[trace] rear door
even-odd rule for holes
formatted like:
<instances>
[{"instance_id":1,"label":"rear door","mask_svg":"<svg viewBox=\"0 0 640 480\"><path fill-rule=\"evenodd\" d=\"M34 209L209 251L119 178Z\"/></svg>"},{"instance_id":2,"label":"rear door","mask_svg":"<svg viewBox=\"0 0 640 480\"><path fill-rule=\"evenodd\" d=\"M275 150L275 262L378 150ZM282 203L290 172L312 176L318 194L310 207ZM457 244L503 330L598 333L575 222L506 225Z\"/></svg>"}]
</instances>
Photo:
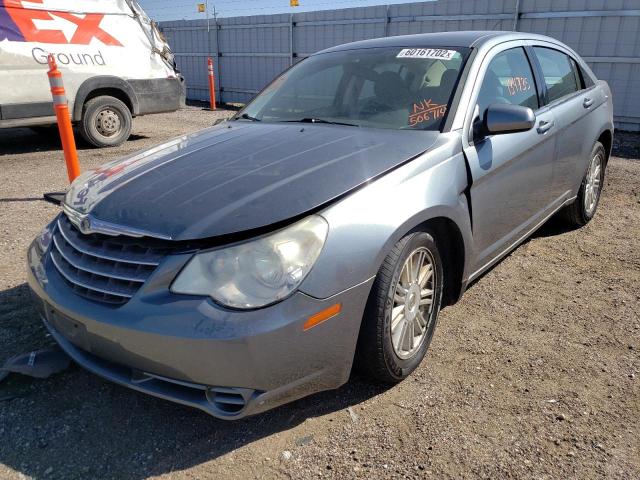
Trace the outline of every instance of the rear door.
<instances>
[{"instance_id":1,"label":"rear door","mask_svg":"<svg viewBox=\"0 0 640 480\"><path fill-rule=\"evenodd\" d=\"M594 116L589 114L598 106L600 97L595 91L595 87L592 83L587 86L581 74L576 60L567 52L562 51L559 46L534 44L532 50L540 67L544 85L544 100L554 115L558 134L563 139L558 144L558 156L555 164L553 190L555 195L569 197L574 195L586 170L595 138L588 138L595 130L588 125Z\"/></svg>"},{"instance_id":2,"label":"rear door","mask_svg":"<svg viewBox=\"0 0 640 480\"><path fill-rule=\"evenodd\" d=\"M545 218L556 200L551 188L554 162L556 154L555 119L549 108L540 107L539 86L534 75L534 69L524 48L511 42L503 46L496 47L485 58L479 72L480 83L475 85L471 98L475 107L474 119L463 141L472 179L470 194L473 225L475 266L472 271L472 277L491 263ZM520 105L532 108L536 115L536 126L530 131L473 138L473 123L481 120L487 107L495 102Z\"/></svg>"}]
</instances>

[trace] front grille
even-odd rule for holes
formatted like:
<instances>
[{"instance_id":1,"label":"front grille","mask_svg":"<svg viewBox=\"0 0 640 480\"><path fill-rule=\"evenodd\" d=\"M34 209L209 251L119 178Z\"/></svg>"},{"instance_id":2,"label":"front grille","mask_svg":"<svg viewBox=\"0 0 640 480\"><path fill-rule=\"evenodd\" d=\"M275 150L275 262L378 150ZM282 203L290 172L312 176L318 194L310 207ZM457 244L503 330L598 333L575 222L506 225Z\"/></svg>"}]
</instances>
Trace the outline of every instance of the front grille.
<instances>
[{"instance_id":1,"label":"front grille","mask_svg":"<svg viewBox=\"0 0 640 480\"><path fill-rule=\"evenodd\" d=\"M65 215L60 215L53 236L53 244L50 254L53 265L75 293L92 300L117 305L125 304L138 290L149 277L162 260L172 249L163 241L147 238L116 237L100 234L82 234L69 220Z\"/></svg>"}]
</instances>

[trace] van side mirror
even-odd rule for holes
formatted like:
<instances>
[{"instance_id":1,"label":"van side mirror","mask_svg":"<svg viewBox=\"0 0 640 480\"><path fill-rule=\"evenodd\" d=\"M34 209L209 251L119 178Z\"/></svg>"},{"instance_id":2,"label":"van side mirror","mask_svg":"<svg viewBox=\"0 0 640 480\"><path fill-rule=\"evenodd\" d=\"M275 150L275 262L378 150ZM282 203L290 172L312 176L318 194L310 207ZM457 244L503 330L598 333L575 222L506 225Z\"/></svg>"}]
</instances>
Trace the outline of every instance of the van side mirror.
<instances>
[{"instance_id":1,"label":"van side mirror","mask_svg":"<svg viewBox=\"0 0 640 480\"><path fill-rule=\"evenodd\" d=\"M503 134L519 132L530 130L534 127L536 120L535 114L531 108L518 105L506 104L492 104L485 110L482 126L485 134Z\"/></svg>"}]
</instances>

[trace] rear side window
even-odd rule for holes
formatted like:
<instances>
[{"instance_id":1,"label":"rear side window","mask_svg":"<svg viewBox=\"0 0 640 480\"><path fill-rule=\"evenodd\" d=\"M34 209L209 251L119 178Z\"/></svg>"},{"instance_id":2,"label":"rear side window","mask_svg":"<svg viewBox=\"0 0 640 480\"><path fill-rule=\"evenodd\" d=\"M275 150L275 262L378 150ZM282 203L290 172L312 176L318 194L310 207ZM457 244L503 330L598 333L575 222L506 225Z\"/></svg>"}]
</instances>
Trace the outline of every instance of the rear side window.
<instances>
[{"instance_id":1,"label":"rear side window","mask_svg":"<svg viewBox=\"0 0 640 480\"><path fill-rule=\"evenodd\" d=\"M518 47L497 54L491 61L485 74L478 98L479 113L482 117L486 109L490 104L498 103L519 105L535 109L539 107L535 83L531 67L523 49Z\"/></svg>"},{"instance_id":2,"label":"rear side window","mask_svg":"<svg viewBox=\"0 0 640 480\"><path fill-rule=\"evenodd\" d=\"M590 75L585 71L582 67L578 66L578 69L582 78L583 87L585 88L589 88L593 86L594 82Z\"/></svg>"},{"instance_id":3,"label":"rear side window","mask_svg":"<svg viewBox=\"0 0 640 480\"><path fill-rule=\"evenodd\" d=\"M534 50L540 64L547 89L547 93L548 103L580 90L580 79L575 62L571 57L559 51L553 49L542 47L534 47Z\"/></svg>"}]
</instances>

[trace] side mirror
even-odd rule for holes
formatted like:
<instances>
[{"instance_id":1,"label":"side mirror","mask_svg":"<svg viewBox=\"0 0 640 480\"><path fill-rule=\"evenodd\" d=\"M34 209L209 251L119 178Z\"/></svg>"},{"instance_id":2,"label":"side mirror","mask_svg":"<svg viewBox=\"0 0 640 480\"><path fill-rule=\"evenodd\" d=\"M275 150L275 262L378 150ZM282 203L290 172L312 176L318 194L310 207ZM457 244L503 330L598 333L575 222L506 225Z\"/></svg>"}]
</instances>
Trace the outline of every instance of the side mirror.
<instances>
[{"instance_id":1,"label":"side mirror","mask_svg":"<svg viewBox=\"0 0 640 480\"><path fill-rule=\"evenodd\" d=\"M531 108L509 104L492 104L485 110L483 121L483 129L485 134L503 134L519 132L530 130L535 126L536 118L534 113Z\"/></svg>"}]
</instances>

